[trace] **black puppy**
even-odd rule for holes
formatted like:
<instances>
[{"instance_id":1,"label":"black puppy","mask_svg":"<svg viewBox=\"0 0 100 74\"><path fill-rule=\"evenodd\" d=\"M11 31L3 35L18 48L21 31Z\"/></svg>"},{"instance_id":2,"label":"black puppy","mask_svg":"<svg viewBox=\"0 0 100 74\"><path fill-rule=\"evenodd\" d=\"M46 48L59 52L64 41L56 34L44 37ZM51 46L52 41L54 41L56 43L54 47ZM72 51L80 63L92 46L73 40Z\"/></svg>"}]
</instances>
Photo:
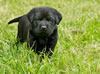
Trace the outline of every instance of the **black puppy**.
<instances>
[{"instance_id":1,"label":"black puppy","mask_svg":"<svg viewBox=\"0 0 100 74\"><path fill-rule=\"evenodd\" d=\"M49 53L48 52L50 53L50 56L54 50L55 46L57 42L58 33L57 30L57 26L60 22L62 18L62 16L56 9L48 7L35 7L37 8L33 8L29 13L14 19L9 22L8 24L10 24L14 22L19 22L18 27L18 33L17 37L20 41L21 42L27 41L28 46L32 47L32 50L33 48L35 52L38 53L45 50L45 52Z\"/></svg>"}]
</instances>

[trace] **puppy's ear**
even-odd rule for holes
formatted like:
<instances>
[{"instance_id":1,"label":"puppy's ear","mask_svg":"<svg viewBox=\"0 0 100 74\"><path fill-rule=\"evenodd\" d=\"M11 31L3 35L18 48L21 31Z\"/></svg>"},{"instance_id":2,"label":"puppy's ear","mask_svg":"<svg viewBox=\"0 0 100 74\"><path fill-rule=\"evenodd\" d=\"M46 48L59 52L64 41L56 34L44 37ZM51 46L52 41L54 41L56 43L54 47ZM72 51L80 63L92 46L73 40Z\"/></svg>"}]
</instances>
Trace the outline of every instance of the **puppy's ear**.
<instances>
[{"instance_id":1,"label":"puppy's ear","mask_svg":"<svg viewBox=\"0 0 100 74\"><path fill-rule=\"evenodd\" d=\"M58 25L62 19L62 17L61 13L56 10L55 12L56 24Z\"/></svg>"},{"instance_id":2,"label":"puppy's ear","mask_svg":"<svg viewBox=\"0 0 100 74\"><path fill-rule=\"evenodd\" d=\"M28 20L29 18L30 23L33 23L35 12L35 8L34 8L27 14Z\"/></svg>"}]
</instances>

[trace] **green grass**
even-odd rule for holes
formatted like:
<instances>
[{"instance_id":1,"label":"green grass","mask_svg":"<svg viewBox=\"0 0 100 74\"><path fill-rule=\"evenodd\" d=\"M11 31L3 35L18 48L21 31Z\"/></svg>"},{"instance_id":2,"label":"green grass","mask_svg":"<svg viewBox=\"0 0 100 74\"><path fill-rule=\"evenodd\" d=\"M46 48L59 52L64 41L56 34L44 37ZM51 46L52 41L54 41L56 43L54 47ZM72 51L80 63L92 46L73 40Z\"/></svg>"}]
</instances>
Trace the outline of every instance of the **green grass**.
<instances>
[{"instance_id":1,"label":"green grass","mask_svg":"<svg viewBox=\"0 0 100 74\"><path fill-rule=\"evenodd\" d=\"M100 74L100 1L98 0L0 0L0 74ZM16 40L17 30L17 23L16 23L9 25L6 23L11 19L16 17L27 13L31 9L34 7L38 7L36 6L49 6L55 8L62 13L63 17L63 18L61 22L58 26L59 32L59 37L58 42L56 46L55 51L51 58L52 59L48 59L46 55L42 62L38 61L40 60L40 56L36 54L32 51L28 49L26 43L22 44L19 45L19 49L17 51L17 48L15 44ZM78 31L77 33L75 32Z\"/></svg>"}]
</instances>

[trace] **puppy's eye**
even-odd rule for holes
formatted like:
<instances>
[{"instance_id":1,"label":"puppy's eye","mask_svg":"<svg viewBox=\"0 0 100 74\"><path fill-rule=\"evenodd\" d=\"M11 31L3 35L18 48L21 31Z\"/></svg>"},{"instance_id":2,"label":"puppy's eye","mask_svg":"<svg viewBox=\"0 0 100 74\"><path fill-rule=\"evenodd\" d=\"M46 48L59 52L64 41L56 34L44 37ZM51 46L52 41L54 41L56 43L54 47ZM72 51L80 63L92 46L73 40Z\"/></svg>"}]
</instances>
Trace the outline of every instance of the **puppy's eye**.
<instances>
[{"instance_id":1,"label":"puppy's eye","mask_svg":"<svg viewBox=\"0 0 100 74\"><path fill-rule=\"evenodd\" d=\"M41 18L37 19L40 21L43 19Z\"/></svg>"},{"instance_id":2,"label":"puppy's eye","mask_svg":"<svg viewBox=\"0 0 100 74\"><path fill-rule=\"evenodd\" d=\"M35 21L41 21L43 19L41 18L36 18Z\"/></svg>"},{"instance_id":3,"label":"puppy's eye","mask_svg":"<svg viewBox=\"0 0 100 74\"><path fill-rule=\"evenodd\" d=\"M53 21L53 19L51 18L47 18L47 21Z\"/></svg>"}]
</instances>

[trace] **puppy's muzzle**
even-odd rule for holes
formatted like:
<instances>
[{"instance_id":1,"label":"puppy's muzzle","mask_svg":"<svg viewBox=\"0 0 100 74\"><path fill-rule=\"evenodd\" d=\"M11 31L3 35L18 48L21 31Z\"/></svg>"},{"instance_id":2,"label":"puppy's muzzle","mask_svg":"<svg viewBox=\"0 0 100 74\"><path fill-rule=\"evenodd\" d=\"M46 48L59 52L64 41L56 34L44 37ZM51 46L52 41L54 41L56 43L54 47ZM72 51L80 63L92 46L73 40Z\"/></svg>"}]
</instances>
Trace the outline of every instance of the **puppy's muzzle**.
<instances>
[{"instance_id":1,"label":"puppy's muzzle","mask_svg":"<svg viewBox=\"0 0 100 74\"><path fill-rule=\"evenodd\" d=\"M47 27L43 25L42 27L41 25L41 29L42 31L46 31L47 29Z\"/></svg>"}]
</instances>

